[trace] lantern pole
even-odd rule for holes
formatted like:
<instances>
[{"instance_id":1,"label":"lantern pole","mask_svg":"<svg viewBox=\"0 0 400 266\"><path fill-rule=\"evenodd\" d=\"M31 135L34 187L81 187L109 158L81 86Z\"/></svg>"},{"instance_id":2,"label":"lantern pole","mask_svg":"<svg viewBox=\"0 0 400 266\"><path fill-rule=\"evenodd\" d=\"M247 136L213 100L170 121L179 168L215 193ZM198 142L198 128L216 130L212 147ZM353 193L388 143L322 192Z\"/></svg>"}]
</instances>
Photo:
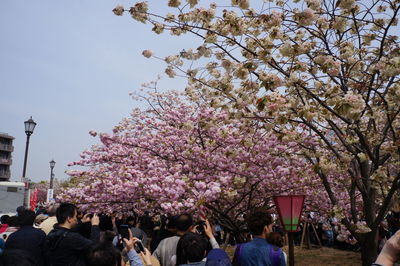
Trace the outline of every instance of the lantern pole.
<instances>
[{"instance_id":1,"label":"lantern pole","mask_svg":"<svg viewBox=\"0 0 400 266\"><path fill-rule=\"evenodd\" d=\"M294 266L294 243L293 234L292 232L288 232L288 240L289 244L288 242L289 250L289 266Z\"/></svg>"},{"instance_id":2,"label":"lantern pole","mask_svg":"<svg viewBox=\"0 0 400 266\"><path fill-rule=\"evenodd\" d=\"M282 195L280 196L275 196L273 197L279 216L284 231L288 233L288 237L289 255L288 257L289 261L289 266L294 266L294 238L293 233L297 232L304 203L305 195Z\"/></svg>"}]
</instances>

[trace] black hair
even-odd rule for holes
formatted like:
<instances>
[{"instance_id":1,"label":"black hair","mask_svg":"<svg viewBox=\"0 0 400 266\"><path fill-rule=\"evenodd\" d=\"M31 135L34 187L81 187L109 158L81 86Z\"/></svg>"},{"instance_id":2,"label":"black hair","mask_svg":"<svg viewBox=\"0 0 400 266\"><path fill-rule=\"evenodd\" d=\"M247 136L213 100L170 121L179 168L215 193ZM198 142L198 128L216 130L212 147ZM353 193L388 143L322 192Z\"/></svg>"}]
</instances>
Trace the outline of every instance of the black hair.
<instances>
[{"instance_id":1,"label":"black hair","mask_svg":"<svg viewBox=\"0 0 400 266\"><path fill-rule=\"evenodd\" d=\"M179 239L177 246L177 265L178 265L202 261L206 254L207 248L207 241L204 237L199 234L189 232L183 236Z\"/></svg>"},{"instance_id":2,"label":"black hair","mask_svg":"<svg viewBox=\"0 0 400 266\"><path fill-rule=\"evenodd\" d=\"M282 234L279 232L272 232L268 235L267 239L268 243L269 243L278 247L281 248L284 246L284 240Z\"/></svg>"},{"instance_id":3,"label":"black hair","mask_svg":"<svg viewBox=\"0 0 400 266\"><path fill-rule=\"evenodd\" d=\"M74 204L68 203L63 203L57 208L56 215L58 223L63 224L67 219L68 218L74 217L75 213L77 212L77 208Z\"/></svg>"},{"instance_id":4,"label":"black hair","mask_svg":"<svg viewBox=\"0 0 400 266\"><path fill-rule=\"evenodd\" d=\"M24 206L19 206L16 210L18 217L26 208Z\"/></svg>"},{"instance_id":5,"label":"black hair","mask_svg":"<svg viewBox=\"0 0 400 266\"><path fill-rule=\"evenodd\" d=\"M247 223L250 230L253 235L261 235L263 231L265 226L269 226L273 221L271 216L270 213L263 209L258 209L254 211L247 217Z\"/></svg>"},{"instance_id":6,"label":"black hair","mask_svg":"<svg viewBox=\"0 0 400 266\"><path fill-rule=\"evenodd\" d=\"M167 223L167 228L170 229L175 229L176 227L176 223L178 216L170 216L169 218L168 216Z\"/></svg>"},{"instance_id":7,"label":"black hair","mask_svg":"<svg viewBox=\"0 0 400 266\"><path fill-rule=\"evenodd\" d=\"M101 215L99 216L100 224L99 222L99 227L101 231L105 231L109 230L111 231L113 230L113 226L111 217L106 215Z\"/></svg>"},{"instance_id":8,"label":"black hair","mask_svg":"<svg viewBox=\"0 0 400 266\"><path fill-rule=\"evenodd\" d=\"M9 215L2 215L0 219L1 224L8 224L8 221L10 217Z\"/></svg>"},{"instance_id":9,"label":"black hair","mask_svg":"<svg viewBox=\"0 0 400 266\"><path fill-rule=\"evenodd\" d=\"M34 222L36 216L34 212L31 210L24 210L19 214L18 219L18 224L21 226L32 226Z\"/></svg>"},{"instance_id":10,"label":"black hair","mask_svg":"<svg viewBox=\"0 0 400 266\"><path fill-rule=\"evenodd\" d=\"M94 247L90 252L88 258L88 266L121 266L121 253L111 244L107 242L101 244Z\"/></svg>"},{"instance_id":11,"label":"black hair","mask_svg":"<svg viewBox=\"0 0 400 266\"><path fill-rule=\"evenodd\" d=\"M18 227L19 225L18 221L18 217L16 216L13 216L9 217L8 221L8 225L11 227Z\"/></svg>"},{"instance_id":12,"label":"black hair","mask_svg":"<svg viewBox=\"0 0 400 266\"><path fill-rule=\"evenodd\" d=\"M187 231L193 223L193 220L191 215L187 213L183 213L185 214L178 215L180 216L176 219L175 224L177 230L183 232Z\"/></svg>"},{"instance_id":13,"label":"black hair","mask_svg":"<svg viewBox=\"0 0 400 266\"><path fill-rule=\"evenodd\" d=\"M133 222L133 225L135 228L136 224L136 218L134 216L130 216L126 218L126 224L129 224L129 222Z\"/></svg>"}]
</instances>

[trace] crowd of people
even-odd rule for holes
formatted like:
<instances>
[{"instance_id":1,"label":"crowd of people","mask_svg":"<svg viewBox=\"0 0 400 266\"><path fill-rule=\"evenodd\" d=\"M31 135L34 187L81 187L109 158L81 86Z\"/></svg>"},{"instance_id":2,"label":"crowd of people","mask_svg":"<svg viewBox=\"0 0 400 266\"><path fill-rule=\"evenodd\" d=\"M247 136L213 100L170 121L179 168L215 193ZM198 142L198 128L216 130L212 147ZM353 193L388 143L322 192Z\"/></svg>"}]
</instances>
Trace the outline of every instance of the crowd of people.
<instances>
[{"instance_id":1,"label":"crowd of people","mask_svg":"<svg viewBox=\"0 0 400 266\"><path fill-rule=\"evenodd\" d=\"M18 265L23 266L34 266L39 265L50 266L73 265L120 266L127 265L136 266L143 265L147 266L204 265L220 266L237 265L251 265L282 266L287 264L287 254L281 249L284 244L283 235L275 225L270 213L262 209L255 210L246 216L246 222L250 235L247 243L235 243L234 254L228 255L220 246L224 238L223 229L215 220L211 222L207 219L194 220L192 214L186 213L175 216L156 215L151 217L147 211L143 216L131 215L124 216L120 215L111 216L88 213L81 213L75 205L68 203L53 204L46 209L41 209L36 212L21 207L17 209L17 215L9 217L5 215L1 217L0 234L0 266ZM396 232L385 244L377 261L383 265L392 265L387 263L396 259L400 248L400 232Z\"/></svg>"}]
</instances>

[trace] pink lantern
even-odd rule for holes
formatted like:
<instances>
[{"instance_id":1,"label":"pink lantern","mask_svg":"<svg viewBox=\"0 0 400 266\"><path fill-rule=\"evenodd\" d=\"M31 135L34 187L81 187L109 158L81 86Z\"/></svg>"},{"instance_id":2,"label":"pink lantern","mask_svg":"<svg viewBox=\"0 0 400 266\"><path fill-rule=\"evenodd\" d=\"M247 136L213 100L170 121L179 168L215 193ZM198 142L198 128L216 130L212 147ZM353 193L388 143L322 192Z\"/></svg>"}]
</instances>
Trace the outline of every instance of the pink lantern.
<instances>
[{"instance_id":1,"label":"pink lantern","mask_svg":"<svg viewBox=\"0 0 400 266\"><path fill-rule=\"evenodd\" d=\"M284 195L282 196L275 196L273 197L279 216L281 223L285 232L298 232L298 227L300 220L301 214L303 209L305 196L303 195Z\"/></svg>"},{"instance_id":2,"label":"pink lantern","mask_svg":"<svg viewBox=\"0 0 400 266\"><path fill-rule=\"evenodd\" d=\"M303 195L283 195L281 196L274 196L273 199L275 203L283 229L288 233L289 255L289 265L294 266L294 251L293 236L293 232L298 232L298 227L300 220L301 214L303 209L305 196Z\"/></svg>"}]
</instances>

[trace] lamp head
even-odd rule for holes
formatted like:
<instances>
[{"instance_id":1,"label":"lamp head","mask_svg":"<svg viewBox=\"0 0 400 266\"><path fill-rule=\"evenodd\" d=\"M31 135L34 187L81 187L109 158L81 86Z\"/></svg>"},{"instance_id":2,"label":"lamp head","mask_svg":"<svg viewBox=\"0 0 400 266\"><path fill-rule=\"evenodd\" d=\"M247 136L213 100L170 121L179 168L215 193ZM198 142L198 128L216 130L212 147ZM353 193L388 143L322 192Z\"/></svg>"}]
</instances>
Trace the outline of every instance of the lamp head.
<instances>
[{"instance_id":1,"label":"lamp head","mask_svg":"<svg viewBox=\"0 0 400 266\"><path fill-rule=\"evenodd\" d=\"M24 122L25 126L25 133L29 136L33 133L34 129L37 124L37 123L33 121L32 117L31 116L29 120L28 118L28 120Z\"/></svg>"}]
</instances>

